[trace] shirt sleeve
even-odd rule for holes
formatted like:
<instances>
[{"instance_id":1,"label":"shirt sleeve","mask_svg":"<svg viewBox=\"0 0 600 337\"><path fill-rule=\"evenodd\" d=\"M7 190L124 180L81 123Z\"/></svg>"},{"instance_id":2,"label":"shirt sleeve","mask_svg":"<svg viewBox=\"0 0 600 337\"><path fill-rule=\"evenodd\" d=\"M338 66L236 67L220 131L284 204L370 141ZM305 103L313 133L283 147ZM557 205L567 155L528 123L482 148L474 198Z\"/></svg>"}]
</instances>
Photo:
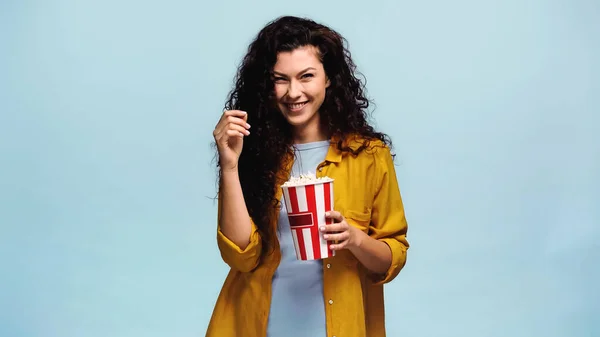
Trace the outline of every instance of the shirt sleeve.
<instances>
[{"instance_id":1,"label":"shirt sleeve","mask_svg":"<svg viewBox=\"0 0 600 337\"><path fill-rule=\"evenodd\" d=\"M407 239L407 231L408 227L393 161L389 148L386 147L378 149L375 153L375 168L376 174L373 180L374 184L375 195L372 208L372 219L369 232L371 236L387 244L390 248L392 255L392 262L387 272L374 278L373 282L377 285L385 284L393 280L399 273L406 263L407 253L409 246Z\"/></svg>"},{"instance_id":2,"label":"shirt sleeve","mask_svg":"<svg viewBox=\"0 0 600 337\"><path fill-rule=\"evenodd\" d=\"M243 249L241 248L222 233L220 225L222 205L221 196L219 193L218 206L217 243L223 261L233 269L243 272L249 272L255 269L259 263L262 246L262 241L256 225L252 219L250 219L251 225L251 232L249 244Z\"/></svg>"}]
</instances>

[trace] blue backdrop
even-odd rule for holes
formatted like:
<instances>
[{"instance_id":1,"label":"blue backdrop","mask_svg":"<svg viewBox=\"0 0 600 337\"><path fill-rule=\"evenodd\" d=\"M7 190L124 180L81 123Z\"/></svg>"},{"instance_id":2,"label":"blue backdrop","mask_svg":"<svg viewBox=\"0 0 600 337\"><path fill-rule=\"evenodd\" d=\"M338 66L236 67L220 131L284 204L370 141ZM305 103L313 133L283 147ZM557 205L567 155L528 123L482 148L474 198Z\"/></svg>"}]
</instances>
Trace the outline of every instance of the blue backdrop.
<instances>
[{"instance_id":1,"label":"blue backdrop","mask_svg":"<svg viewBox=\"0 0 600 337\"><path fill-rule=\"evenodd\" d=\"M584 337L600 336L600 252L600 55L600 4L596 1L383 1L184 1L22 1L2 0L0 10L0 337L150 337L203 335L227 269L220 259L215 240L216 213L212 134L236 68L250 40L266 22L282 14L307 15L340 31L347 38L360 71L366 76L369 94L375 101L374 124L392 136L397 154L397 172L408 216L411 248L406 269L385 289L389 336Z\"/></svg>"}]
</instances>

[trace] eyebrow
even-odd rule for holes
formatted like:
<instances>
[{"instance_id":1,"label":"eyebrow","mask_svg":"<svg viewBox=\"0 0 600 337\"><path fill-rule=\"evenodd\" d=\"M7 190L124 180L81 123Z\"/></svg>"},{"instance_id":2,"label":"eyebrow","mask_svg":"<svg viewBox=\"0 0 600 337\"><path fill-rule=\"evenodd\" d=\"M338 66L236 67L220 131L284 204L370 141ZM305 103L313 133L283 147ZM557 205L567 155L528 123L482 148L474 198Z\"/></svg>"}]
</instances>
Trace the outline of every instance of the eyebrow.
<instances>
[{"instance_id":1,"label":"eyebrow","mask_svg":"<svg viewBox=\"0 0 600 337\"><path fill-rule=\"evenodd\" d=\"M310 70L315 70L316 72L316 69L312 67L309 67L305 69L300 72L299 71L299 75L301 75L305 73ZM280 73L276 71L273 71L273 74L285 77L287 77L287 75Z\"/></svg>"}]
</instances>

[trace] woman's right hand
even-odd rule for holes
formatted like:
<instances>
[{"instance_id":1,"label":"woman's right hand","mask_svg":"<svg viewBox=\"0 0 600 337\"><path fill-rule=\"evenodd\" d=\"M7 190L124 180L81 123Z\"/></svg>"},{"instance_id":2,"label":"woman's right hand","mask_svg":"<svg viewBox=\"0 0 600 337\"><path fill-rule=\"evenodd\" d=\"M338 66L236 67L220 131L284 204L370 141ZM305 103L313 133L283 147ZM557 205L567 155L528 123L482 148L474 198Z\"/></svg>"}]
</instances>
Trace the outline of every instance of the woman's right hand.
<instances>
[{"instance_id":1,"label":"woman's right hand","mask_svg":"<svg viewBox=\"0 0 600 337\"><path fill-rule=\"evenodd\" d=\"M238 160L242 150L243 144L243 137L249 135L249 130L250 126L247 122L247 113L239 110L228 110L223 113L213 132L213 136L216 143L219 155L219 161L221 170L237 170Z\"/></svg>"}]
</instances>

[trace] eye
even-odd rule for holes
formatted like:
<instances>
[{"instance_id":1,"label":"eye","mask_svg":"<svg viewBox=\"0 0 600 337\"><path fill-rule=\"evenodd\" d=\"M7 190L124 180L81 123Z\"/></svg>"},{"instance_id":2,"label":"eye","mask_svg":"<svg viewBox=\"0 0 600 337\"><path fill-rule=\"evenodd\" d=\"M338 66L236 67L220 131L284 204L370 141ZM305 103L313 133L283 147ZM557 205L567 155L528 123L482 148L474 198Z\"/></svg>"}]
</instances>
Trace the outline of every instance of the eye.
<instances>
[{"instance_id":1,"label":"eye","mask_svg":"<svg viewBox=\"0 0 600 337\"><path fill-rule=\"evenodd\" d=\"M276 75L273 79L274 82L279 83L280 83L286 80L284 77L277 76Z\"/></svg>"},{"instance_id":2,"label":"eye","mask_svg":"<svg viewBox=\"0 0 600 337\"><path fill-rule=\"evenodd\" d=\"M307 73L301 76L303 77L300 78L310 78L314 77L314 74L310 73Z\"/></svg>"}]
</instances>

